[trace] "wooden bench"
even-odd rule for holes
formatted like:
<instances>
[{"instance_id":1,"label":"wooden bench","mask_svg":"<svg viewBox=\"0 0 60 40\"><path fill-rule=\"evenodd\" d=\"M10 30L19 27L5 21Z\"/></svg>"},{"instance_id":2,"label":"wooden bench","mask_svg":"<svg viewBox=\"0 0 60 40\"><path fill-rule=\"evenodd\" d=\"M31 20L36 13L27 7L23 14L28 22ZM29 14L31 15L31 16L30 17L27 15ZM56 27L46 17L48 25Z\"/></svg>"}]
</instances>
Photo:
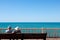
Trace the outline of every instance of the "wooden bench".
<instances>
[{"instance_id":1,"label":"wooden bench","mask_svg":"<svg viewBox=\"0 0 60 40\"><path fill-rule=\"evenodd\" d=\"M27 39L41 39L46 40L46 37L47 33L23 33L19 34L0 34L0 40L3 39L11 39L9 40L14 39L12 40L17 39L22 39L20 40Z\"/></svg>"}]
</instances>

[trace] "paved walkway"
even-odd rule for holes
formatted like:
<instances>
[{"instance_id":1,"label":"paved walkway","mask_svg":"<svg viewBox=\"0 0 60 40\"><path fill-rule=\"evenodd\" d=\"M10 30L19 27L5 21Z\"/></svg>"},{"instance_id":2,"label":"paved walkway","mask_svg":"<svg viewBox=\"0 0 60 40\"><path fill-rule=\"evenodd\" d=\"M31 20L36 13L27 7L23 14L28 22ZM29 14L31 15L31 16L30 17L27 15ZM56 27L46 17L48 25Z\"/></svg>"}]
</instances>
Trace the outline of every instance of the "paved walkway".
<instances>
[{"instance_id":1,"label":"paved walkway","mask_svg":"<svg viewBox=\"0 0 60 40\"><path fill-rule=\"evenodd\" d=\"M60 40L60 38L46 38L46 40ZM23 39L26 40L44 40L42 39ZM10 40L8 39L1 39L4 40ZM20 38L19 40L21 40Z\"/></svg>"}]
</instances>

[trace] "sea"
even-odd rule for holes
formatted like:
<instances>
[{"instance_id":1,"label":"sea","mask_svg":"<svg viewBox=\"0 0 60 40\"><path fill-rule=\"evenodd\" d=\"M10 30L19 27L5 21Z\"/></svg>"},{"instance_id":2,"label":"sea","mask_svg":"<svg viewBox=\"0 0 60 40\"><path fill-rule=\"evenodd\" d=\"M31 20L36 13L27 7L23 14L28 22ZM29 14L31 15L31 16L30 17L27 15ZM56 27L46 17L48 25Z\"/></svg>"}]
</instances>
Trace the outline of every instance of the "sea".
<instances>
[{"instance_id":1,"label":"sea","mask_svg":"<svg viewBox=\"0 0 60 40\"><path fill-rule=\"evenodd\" d=\"M13 29L14 28L17 26L20 28L43 28L41 27L46 28L60 28L60 22L0 22L0 28L6 28L10 25Z\"/></svg>"}]
</instances>

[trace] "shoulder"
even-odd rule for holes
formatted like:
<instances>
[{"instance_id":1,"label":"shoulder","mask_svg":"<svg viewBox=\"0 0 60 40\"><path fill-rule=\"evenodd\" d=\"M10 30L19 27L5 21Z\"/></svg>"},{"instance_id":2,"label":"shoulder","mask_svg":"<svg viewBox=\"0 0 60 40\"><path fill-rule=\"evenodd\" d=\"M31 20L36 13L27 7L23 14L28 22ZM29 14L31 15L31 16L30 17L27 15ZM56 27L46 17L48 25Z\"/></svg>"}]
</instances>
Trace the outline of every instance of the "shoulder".
<instances>
[{"instance_id":1,"label":"shoulder","mask_svg":"<svg viewBox=\"0 0 60 40\"><path fill-rule=\"evenodd\" d=\"M10 30L6 30L6 32L8 31Z\"/></svg>"},{"instance_id":2,"label":"shoulder","mask_svg":"<svg viewBox=\"0 0 60 40\"><path fill-rule=\"evenodd\" d=\"M12 32L12 30L6 30L6 32Z\"/></svg>"}]
</instances>

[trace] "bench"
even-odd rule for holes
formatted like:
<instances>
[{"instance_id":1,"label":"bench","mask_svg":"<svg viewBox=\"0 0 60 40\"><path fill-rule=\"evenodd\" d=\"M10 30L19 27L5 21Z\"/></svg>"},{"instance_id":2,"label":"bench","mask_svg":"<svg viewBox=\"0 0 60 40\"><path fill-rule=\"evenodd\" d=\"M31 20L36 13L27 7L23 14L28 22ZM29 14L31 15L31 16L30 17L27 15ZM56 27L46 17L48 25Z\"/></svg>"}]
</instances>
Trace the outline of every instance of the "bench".
<instances>
[{"instance_id":1,"label":"bench","mask_svg":"<svg viewBox=\"0 0 60 40\"><path fill-rule=\"evenodd\" d=\"M11 39L9 40L14 39L12 40L17 39L22 39L20 40L27 39L41 39L46 40L46 37L47 33L23 33L19 34L0 34L0 40L3 39Z\"/></svg>"}]
</instances>

